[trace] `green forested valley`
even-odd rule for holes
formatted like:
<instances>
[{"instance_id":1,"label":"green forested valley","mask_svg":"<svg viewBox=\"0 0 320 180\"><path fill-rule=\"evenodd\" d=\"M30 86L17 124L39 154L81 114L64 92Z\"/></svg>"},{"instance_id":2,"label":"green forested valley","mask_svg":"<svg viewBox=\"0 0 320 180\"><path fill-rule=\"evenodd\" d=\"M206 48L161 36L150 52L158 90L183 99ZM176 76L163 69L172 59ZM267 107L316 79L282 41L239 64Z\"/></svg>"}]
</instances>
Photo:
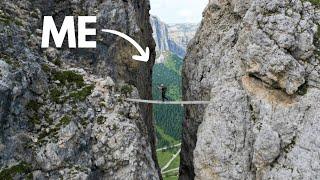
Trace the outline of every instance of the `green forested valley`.
<instances>
[{"instance_id":1,"label":"green forested valley","mask_svg":"<svg viewBox=\"0 0 320 180\"><path fill-rule=\"evenodd\" d=\"M184 117L184 108L179 105L154 105L153 112L154 117L156 122L157 147L160 148L167 147L171 148L157 151L158 160L163 173L162 173L164 180L176 180L178 176L178 169L180 162L180 156L175 156L178 152L181 146L169 147L179 144L181 140L181 131L182 121ZM165 62L163 63L155 64L153 70L153 98L157 100L161 100L161 91L157 88L160 84L164 84L167 88L167 97L172 101L177 101L181 100L182 96L182 85L181 72L183 60L177 56L169 52L165 52Z\"/></svg>"},{"instance_id":2,"label":"green forested valley","mask_svg":"<svg viewBox=\"0 0 320 180\"><path fill-rule=\"evenodd\" d=\"M165 53L165 62L163 63L155 64L153 70L153 98L159 100L161 99L161 91L156 87L163 83L168 89L167 92L167 97L172 101L176 101L181 100L182 94L181 83L181 71L183 60L177 56L171 53ZM181 136L181 125L184 115L184 110L182 106L178 105L154 105L153 113L156 123L157 127L157 131L158 147L168 146L179 143Z\"/></svg>"}]
</instances>

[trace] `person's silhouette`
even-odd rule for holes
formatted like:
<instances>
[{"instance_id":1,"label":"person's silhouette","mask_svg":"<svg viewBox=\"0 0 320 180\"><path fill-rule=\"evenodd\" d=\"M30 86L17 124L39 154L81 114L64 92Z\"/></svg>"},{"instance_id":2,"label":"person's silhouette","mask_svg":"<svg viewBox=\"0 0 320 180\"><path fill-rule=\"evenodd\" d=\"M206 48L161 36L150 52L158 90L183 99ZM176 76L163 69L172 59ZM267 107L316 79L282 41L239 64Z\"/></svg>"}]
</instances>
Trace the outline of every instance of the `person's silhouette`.
<instances>
[{"instance_id":1,"label":"person's silhouette","mask_svg":"<svg viewBox=\"0 0 320 180\"><path fill-rule=\"evenodd\" d=\"M158 86L158 88L161 92L162 101L164 102L165 100L169 100L166 96L167 87L165 86L163 85L165 84L160 84L162 85Z\"/></svg>"}]
</instances>

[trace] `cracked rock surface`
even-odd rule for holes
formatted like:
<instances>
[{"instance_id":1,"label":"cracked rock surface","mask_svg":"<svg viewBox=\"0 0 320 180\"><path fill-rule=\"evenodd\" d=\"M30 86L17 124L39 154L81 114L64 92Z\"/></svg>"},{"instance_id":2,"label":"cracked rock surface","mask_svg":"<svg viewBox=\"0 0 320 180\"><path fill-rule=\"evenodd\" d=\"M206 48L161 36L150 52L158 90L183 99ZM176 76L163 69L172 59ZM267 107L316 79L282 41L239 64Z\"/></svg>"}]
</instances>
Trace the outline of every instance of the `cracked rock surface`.
<instances>
[{"instance_id":1,"label":"cracked rock surface","mask_svg":"<svg viewBox=\"0 0 320 180\"><path fill-rule=\"evenodd\" d=\"M183 124L183 140L181 156L182 162L180 168L181 179L320 179L320 143L319 139L320 131L320 80L319 37L319 5L307 1L293 0L211 0L203 14L204 18L197 34L189 46L183 70L183 88L185 100L209 100L215 102L207 106L186 106L186 118Z\"/></svg>"},{"instance_id":2,"label":"cracked rock surface","mask_svg":"<svg viewBox=\"0 0 320 180\"><path fill-rule=\"evenodd\" d=\"M149 19L149 0L115 1L111 0L101 1L83 0L79 1L41 0L0 0L0 179L115 179L159 179L157 165L155 161L153 128L151 110L152 106L140 106L124 101L124 97L147 98L151 95L151 69L154 59L154 46ZM97 15L97 49L70 49L64 46L60 49L51 48L45 49L40 49L42 30L42 18L45 14L53 16L59 29L65 16L92 15ZM111 28L127 33L137 38L138 42L145 46L149 46L151 50L150 62L141 64L131 59L132 53L138 53L130 44L116 37L99 33L100 28Z\"/></svg>"}]
</instances>

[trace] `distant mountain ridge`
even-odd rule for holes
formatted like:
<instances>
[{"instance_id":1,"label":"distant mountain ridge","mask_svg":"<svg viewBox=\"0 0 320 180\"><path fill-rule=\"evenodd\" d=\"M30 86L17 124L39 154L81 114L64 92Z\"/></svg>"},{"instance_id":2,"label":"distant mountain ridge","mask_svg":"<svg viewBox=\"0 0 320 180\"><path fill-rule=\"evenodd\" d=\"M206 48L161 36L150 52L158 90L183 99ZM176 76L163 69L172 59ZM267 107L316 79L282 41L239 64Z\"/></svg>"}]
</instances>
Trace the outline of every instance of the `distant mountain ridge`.
<instances>
[{"instance_id":1,"label":"distant mountain ridge","mask_svg":"<svg viewBox=\"0 0 320 180\"><path fill-rule=\"evenodd\" d=\"M150 21L152 26L153 32L153 37L156 43L156 51L159 52L169 51L175 54L181 58L183 58L184 57L186 53L186 49L188 44L193 37L196 32L196 31L199 26L199 24L193 23L171 24L167 24L159 19L159 18L155 16L151 16ZM158 61L159 64L163 61L161 59L160 62Z\"/></svg>"},{"instance_id":2,"label":"distant mountain ridge","mask_svg":"<svg viewBox=\"0 0 320 180\"><path fill-rule=\"evenodd\" d=\"M184 51L184 56L188 45L190 41L194 36L199 26L199 24L193 23L184 23L182 24L170 24L168 25L169 35L169 39L173 40L180 48L181 46Z\"/></svg>"}]
</instances>

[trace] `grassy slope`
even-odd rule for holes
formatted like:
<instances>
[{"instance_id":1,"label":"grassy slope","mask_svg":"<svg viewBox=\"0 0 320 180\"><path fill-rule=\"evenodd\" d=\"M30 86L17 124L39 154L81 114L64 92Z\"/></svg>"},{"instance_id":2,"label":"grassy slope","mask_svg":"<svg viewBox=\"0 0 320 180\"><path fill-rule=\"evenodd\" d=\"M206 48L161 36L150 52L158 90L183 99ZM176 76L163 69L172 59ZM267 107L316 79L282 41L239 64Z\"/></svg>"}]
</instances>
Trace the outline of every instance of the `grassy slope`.
<instances>
[{"instance_id":1,"label":"grassy slope","mask_svg":"<svg viewBox=\"0 0 320 180\"><path fill-rule=\"evenodd\" d=\"M154 105L154 116L156 121L157 135L158 143L157 144L158 148L172 145L180 143L181 133L181 125L184 115L184 111L182 107L178 105ZM153 95L154 99L161 99L161 95L157 87L160 84L165 84L168 88L167 96L168 96L170 100L175 101L181 100L182 95L181 88L181 71L183 60L175 55L169 53L165 53L166 60L164 64L155 64L153 71ZM160 167L163 167L172 157L178 150L178 148L173 148L168 150L157 152ZM167 174L163 176L164 180L178 180L178 172L173 172ZM167 169L167 170L174 169L179 167L180 161L180 156L175 158L175 159Z\"/></svg>"},{"instance_id":2,"label":"grassy slope","mask_svg":"<svg viewBox=\"0 0 320 180\"><path fill-rule=\"evenodd\" d=\"M166 165L169 160L174 156L179 149L181 147L176 147L174 148L157 152L158 157L158 161L161 168ZM164 180L177 180L178 178L178 172L171 172L163 175ZM178 168L180 163L180 156L177 156L174 160L166 170L169 170Z\"/></svg>"},{"instance_id":3,"label":"grassy slope","mask_svg":"<svg viewBox=\"0 0 320 180\"><path fill-rule=\"evenodd\" d=\"M178 175L177 174L179 173L171 172L173 173L169 173L163 176L163 179L166 180L178 180Z\"/></svg>"},{"instance_id":4,"label":"grassy slope","mask_svg":"<svg viewBox=\"0 0 320 180\"><path fill-rule=\"evenodd\" d=\"M169 151L159 151L161 152L157 152L158 158L158 162L160 167L162 168L172 157L172 153ZM159 158L160 157L162 158Z\"/></svg>"},{"instance_id":5,"label":"grassy slope","mask_svg":"<svg viewBox=\"0 0 320 180\"><path fill-rule=\"evenodd\" d=\"M162 141L164 141L168 143L168 145L172 145L180 143L179 142L179 141L175 139L171 136L165 133L163 129L161 127L157 126L156 125L157 131L157 137L160 137ZM165 146L161 146L159 147L163 147Z\"/></svg>"},{"instance_id":6,"label":"grassy slope","mask_svg":"<svg viewBox=\"0 0 320 180\"><path fill-rule=\"evenodd\" d=\"M159 164L161 168L168 162L179 149L181 147L176 147L171 149L159 151L157 152L158 156L162 157L164 158L159 159ZM173 164L174 164L178 163L173 161L171 165L169 166L167 170L172 169L174 169L170 166ZM174 168L178 167L179 165L178 166L174 166ZM177 157L176 159L178 159Z\"/></svg>"}]
</instances>

